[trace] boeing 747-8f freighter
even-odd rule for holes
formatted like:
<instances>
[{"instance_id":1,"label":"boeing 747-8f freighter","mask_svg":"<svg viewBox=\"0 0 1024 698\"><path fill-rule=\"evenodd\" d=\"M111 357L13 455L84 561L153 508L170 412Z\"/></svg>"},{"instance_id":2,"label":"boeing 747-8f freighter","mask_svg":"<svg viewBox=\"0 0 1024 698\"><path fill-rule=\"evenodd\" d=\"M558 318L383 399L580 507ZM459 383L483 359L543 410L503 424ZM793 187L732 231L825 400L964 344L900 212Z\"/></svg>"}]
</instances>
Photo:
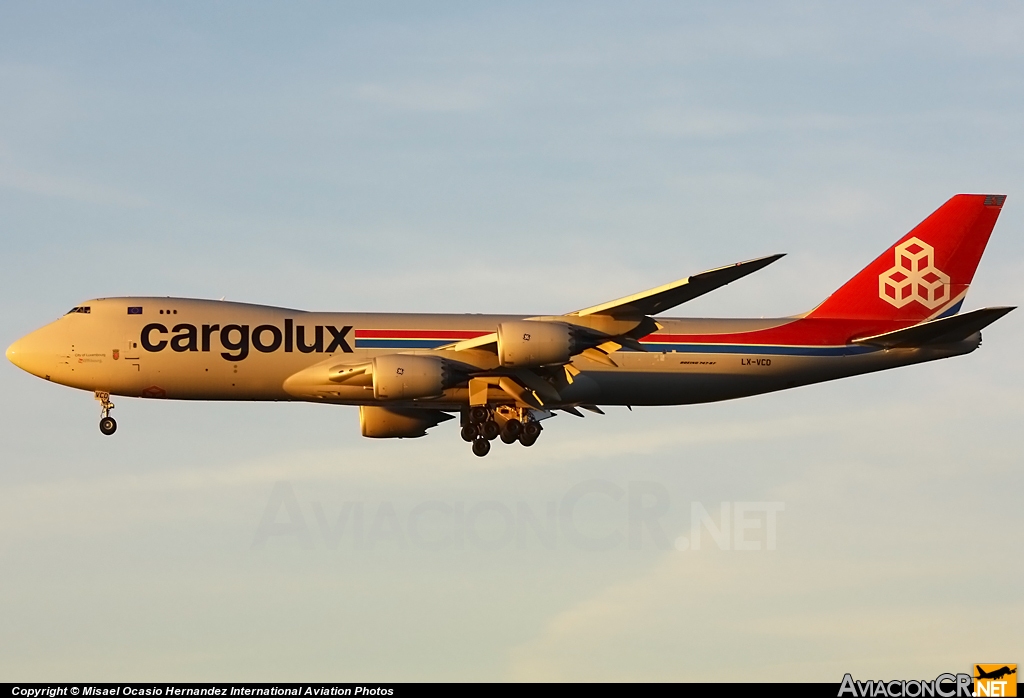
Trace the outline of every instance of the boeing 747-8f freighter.
<instances>
[{"instance_id":1,"label":"boeing 747-8f freighter","mask_svg":"<svg viewBox=\"0 0 1024 698\"><path fill-rule=\"evenodd\" d=\"M1013 309L1006 306L959 312L1005 199L1002 195L956 195L809 313L774 319L692 319L660 317L663 312L768 266L783 255L773 255L703 272L666 285L562 315L541 316L309 312L223 301L149 297L102 298L81 303L61 318L15 342L5 354L16 366L47 380L95 393L102 406L101 432L114 434L111 395L184 400L307 401L359 407L362 435L377 438L417 438L436 425L459 416L462 436L479 456L487 455L493 440L532 446L542 431L542 422L559 411L581 416L580 410L601 413L601 406L676 405L733 399L968 353L980 346L980 330Z\"/></svg>"}]
</instances>

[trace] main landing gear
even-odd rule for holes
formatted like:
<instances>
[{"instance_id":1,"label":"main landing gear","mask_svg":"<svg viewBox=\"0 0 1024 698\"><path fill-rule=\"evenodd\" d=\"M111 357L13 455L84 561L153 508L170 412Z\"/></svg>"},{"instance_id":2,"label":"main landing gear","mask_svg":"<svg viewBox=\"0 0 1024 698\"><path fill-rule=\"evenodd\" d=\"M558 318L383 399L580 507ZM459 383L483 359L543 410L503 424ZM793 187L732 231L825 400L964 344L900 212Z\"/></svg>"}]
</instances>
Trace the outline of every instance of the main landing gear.
<instances>
[{"instance_id":1,"label":"main landing gear","mask_svg":"<svg viewBox=\"0 0 1024 698\"><path fill-rule=\"evenodd\" d=\"M490 442L497 438L507 445L518 441L524 446L533 446L542 430L541 424L535 420L528 410L505 405L501 405L494 408L479 406L472 407L468 413L464 413L461 435L464 440L472 443L472 450L475 455L482 457L488 454L491 446Z\"/></svg>"},{"instance_id":2,"label":"main landing gear","mask_svg":"<svg viewBox=\"0 0 1024 698\"><path fill-rule=\"evenodd\" d=\"M100 430L104 435L109 436L115 432L117 427L116 421L110 415L110 411L114 409L114 405L110 400L109 392L95 391L95 399L101 403L102 415L99 425Z\"/></svg>"}]
</instances>

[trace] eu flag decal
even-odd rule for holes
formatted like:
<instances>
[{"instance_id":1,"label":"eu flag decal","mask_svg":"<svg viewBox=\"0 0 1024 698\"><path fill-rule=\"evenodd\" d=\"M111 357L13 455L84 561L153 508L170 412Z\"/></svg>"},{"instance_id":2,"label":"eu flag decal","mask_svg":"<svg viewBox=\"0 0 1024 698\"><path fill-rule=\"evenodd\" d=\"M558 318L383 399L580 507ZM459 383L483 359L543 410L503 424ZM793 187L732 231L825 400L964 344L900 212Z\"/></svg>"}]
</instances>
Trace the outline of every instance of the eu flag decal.
<instances>
[{"instance_id":1,"label":"eu flag decal","mask_svg":"<svg viewBox=\"0 0 1024 698\"><path fill-rule=\"evenodd\" d=\"M127 309L127 315L142 315L143 310L141 306L129 306Z\"/></svg>"}]
</instances>

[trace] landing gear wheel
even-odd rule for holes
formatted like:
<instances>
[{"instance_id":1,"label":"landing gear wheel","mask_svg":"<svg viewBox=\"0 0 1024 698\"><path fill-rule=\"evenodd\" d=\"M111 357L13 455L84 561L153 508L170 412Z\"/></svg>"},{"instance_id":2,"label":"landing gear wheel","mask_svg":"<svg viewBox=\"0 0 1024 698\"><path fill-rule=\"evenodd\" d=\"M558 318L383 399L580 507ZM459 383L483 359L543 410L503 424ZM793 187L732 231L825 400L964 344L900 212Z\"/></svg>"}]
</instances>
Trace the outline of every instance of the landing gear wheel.
<instances>
[{"instance_id":1,"label":"landing gear wheel","mask_svg":"<svg viewBox=\"0 0 1024 698\"><path fill-rule=\"evenodd\" d=\"M472 449L474 454L479 457L482 457L487 455L490 449L490 443L486 438L480 437L473 441Z\"/></svg>"},{"instance_id":2,"label":"landing gear wheel","mask_svg":"<svg viewBox=\"0 0 1024 698\"><path fill-rule=\"evenodd\" d=\"M110 396L109 392L101 391L95 391L94 398L101 403L101 419L99 424L100 430L104 435L111 436L116 430L116 423L114 419L110 417L110 412L114 407L113 403L109 400Z\"/></svg>"},{"instance_id":3,"label":"landing gear wheel","mask_svg":"<svg viewBox=\"0 0 1024 698\"><path fill-rule=\"evenodd\" d=\"M473 442L477 436L477 430L475 425L468 424L461 427L461 437L464 441L469 442Z\"/></svg>"},{"instance_id":4,"label":"landing gear wheel","mask_svg":"<svg viewBox=\"0 0 1024 698\"><path fill-rule=\"evenodd\" d=\"M522 431L523 425L518 419L511 419L506 421L502 429L502 438L505 443L511 443L515 441Z\"/></svg>"},{"instance_id":5,"label":"landing gear wheel","mask_svg":"<svg viewBox=\"0 0 1024 698\"><path fill-rule=\"evenodd\" d=\"M521 433L519 436L519 440L522 445L528 447L535 444L542 430L541 424L531 421L523 424Z\"/></svg>"},{"instance_id":6,"label":"landing gear wheel","mask_svg":"<svg viewBox=\"0 0 1024 698\"><path fill-rule=\"evenodd\" d=\"M490 412L485 406L474 406L470 412L470 422L476 424L487 422L490 418Z\"/></svg>"},{"instance_id":7,"label":"landing gear wheel","mask_svg":"<svg viewBox=\"0 0 1024 698\"><path fill-rule=\"evenodd\" d=\"M481 432L482 436L489 441L498 437L500 433L500 428L495 421L491 420L482 423Z\"/></svg>"}]
</instances>

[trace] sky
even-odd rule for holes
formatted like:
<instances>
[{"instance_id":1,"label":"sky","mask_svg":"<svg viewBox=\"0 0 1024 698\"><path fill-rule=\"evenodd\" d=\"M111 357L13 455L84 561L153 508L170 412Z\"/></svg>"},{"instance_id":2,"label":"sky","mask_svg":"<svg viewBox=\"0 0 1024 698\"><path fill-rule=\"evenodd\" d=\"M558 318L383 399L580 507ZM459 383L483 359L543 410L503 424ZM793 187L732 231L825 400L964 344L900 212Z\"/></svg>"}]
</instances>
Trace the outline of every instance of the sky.
<instances>
[{"instance_id":1,"label":"sky","mask_svg":"<svg viewBox=\"0 0 1024 698\"><path fill-rule=\"evenodd\" d=\"M677 309L684 316L775 317L807 311L956 192L1009 195L964 309L1024 301L1024 7L1015 2L245 3L0 3L0 342L5 346L90 297L133 294L218 298L314 310L557 314L662 284L705 269L779 251L789 256L755 275ZM418 440L363 440L355 408L300 404L196 403L116 399L117 435L102 437L93 395L40 381L5 362L0 379L0 681L813 680L927 678L982 662L1024 661L1021 514L1024 321L1017 311L985 330L983 347L968 356L732 402L555 417L535 447L495 448L486 459L475 458L449 422Z\"/></svg>"}]
</instances>

